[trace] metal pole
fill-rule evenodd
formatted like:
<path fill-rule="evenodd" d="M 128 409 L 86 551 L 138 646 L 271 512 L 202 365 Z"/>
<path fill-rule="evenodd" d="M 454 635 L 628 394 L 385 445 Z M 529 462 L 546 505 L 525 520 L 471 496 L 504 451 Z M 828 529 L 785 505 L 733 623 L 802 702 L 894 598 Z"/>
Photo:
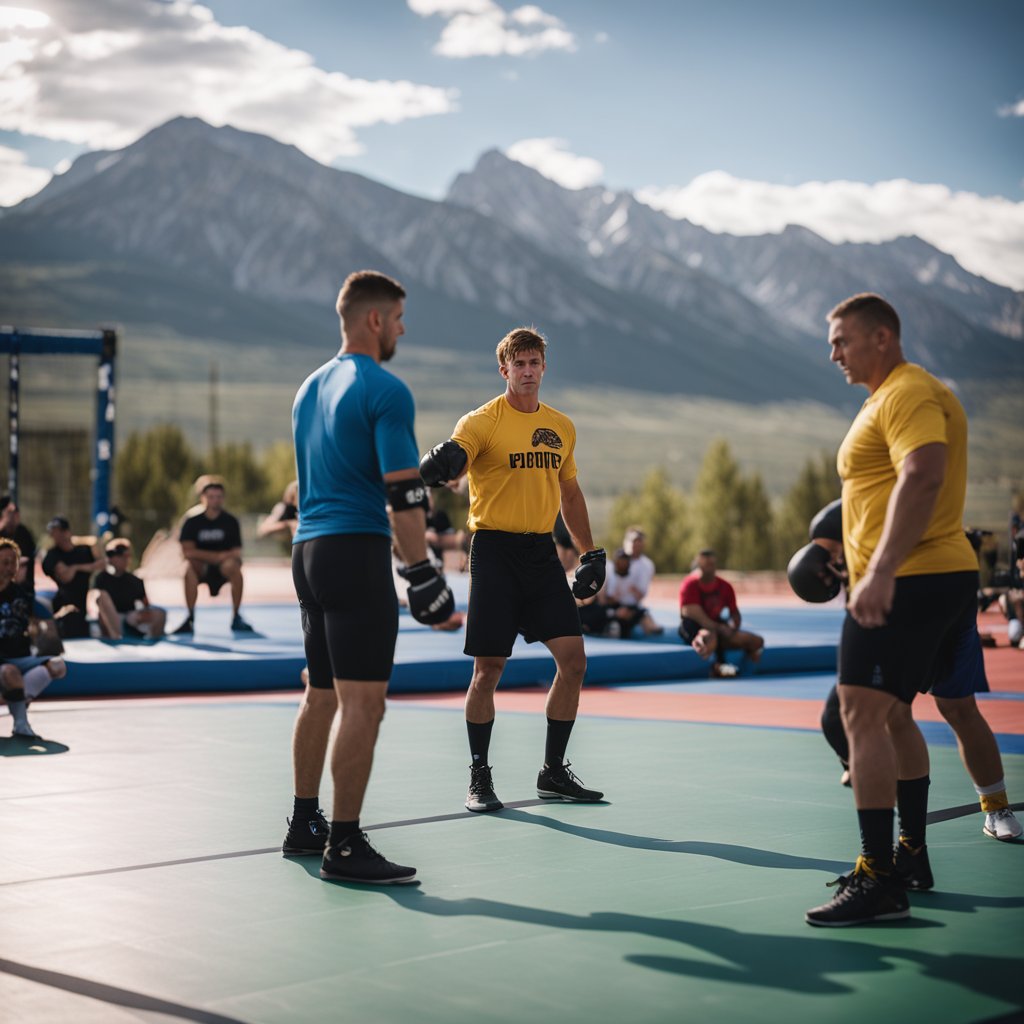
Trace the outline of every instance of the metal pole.
<path fill-rule="evenodd" d="M 12 338 L 12 347 L 9 358 L 9 463 L 7 489 L 13 503 L 18 504 L 20 420 L 19 388 L 20 384 L 20 354 L 16 347 L 16 338 Z"/>
<path fill-rule="evenodd" d="M 114 330 L 104 330 L 101 355 L 98 368 L 97 391 L 95 454 L 93 474 L 93 501 L 92 516 L 97 535 L 101 535 L 109 528 L 110 516 L 110 500 L 114 446 L 115 402 L 115 362 L 117 342 Z"/>

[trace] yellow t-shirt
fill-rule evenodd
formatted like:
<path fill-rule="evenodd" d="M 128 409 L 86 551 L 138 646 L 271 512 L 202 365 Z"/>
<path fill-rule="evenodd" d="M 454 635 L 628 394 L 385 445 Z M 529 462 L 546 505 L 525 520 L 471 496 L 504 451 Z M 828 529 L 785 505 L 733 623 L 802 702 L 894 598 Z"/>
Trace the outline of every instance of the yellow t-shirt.
<path fill-rule="evenodd" d="M 843 481 L 842 500 L 844 550 L 852 588 L 865 572 L 883 531 L 888 503 L 904 461 L 911 452 L 931 443 L 942 443 L 947 447 L 945 476 L 929 522 L 920 540 L 897 571 L 897 576 L 937 574 L 977 569 L 977 559 L 962 529 L 967 463 L 967 422 L 963 408 L 951 390 L 918 365 L 903 362 L 892 371 L 880 387 L 864 403 L 840 447 L 836 466 Z"/>
<path fill-rule="evenodd" d="M 567 416 L 540 402 L 537 412 L 525 413 L 515 410 L 502 395 L 460 418 L 452 437 L 467 453 L 470 500 L 468 527 L 471 532 L 482 529 L 519 533 L 550 533 L 561 505 L 560 482 L 575 479 L 577 472 L 573 454 L 576 438 L 574 425 Z"/>

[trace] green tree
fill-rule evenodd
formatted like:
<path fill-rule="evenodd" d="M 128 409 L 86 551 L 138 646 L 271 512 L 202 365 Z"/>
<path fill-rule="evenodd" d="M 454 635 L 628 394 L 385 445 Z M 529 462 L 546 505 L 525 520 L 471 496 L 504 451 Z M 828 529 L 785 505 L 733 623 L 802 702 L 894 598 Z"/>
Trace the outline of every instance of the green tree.
<path fill-rule="evenodd" d="M 137 551 L 140 555 L 155 531 L 169 527 L 192 501 L 191 485 L 199 471 L 197 458 L 180 428 L 170 424 L 160 424 L 144 432 L 133 432 L 117 452 L 114 479 L 117 504 L 130 521 L 132 538 Z"/>
<path fill-rule="evenodd" d="M 709 444 L 695 482 L 693 497 L 693 537 L 696 548 L 711 548 L 716 551 L 720 566 L 732 566 L 733 544 L 742 524 L 742 505 L 746 496 L 740 469 L 726 440 L 718 438 Z"/>
<path fill-rule="evenodd" d="M 672 486 L 664 469 L 656 468 L 649 472 L 639 489 L 628 491 L 618 496 L 612 507 L 609 530 L 605 545 L 611 552 L 621 545 L 626 528 L 631 525 L 639 525 L 647 534 L 647 553 L 654 562 L 658 572 L 676 573 L 688 570 L 692 555 L 687 502 L 684 493 Z"/>
<path fill-rule="evenodd" d="M 735 569 L 747 571 L 777 568 L 776 547 L 774 542 L 773 517 L 771 502 L 759 473 L 755 472 L 750 476 L 740 480 L 737 498 L 739 521 L 732 538 L 732 547 L 729 564 Z"/>
<path fill-rule="evenodd" d="M 262 452 L 260 462 L 267 484 L 266 504 L 268 509 L 280 499 L 285 487 L 297 477 L 293 444 L 289 441 L 277 441 Z"/>
<path fill-rule="evenodd" d="M 823 507 L 841 495 L 841 485 L 835 467 L 835 457 L 823 451 L 818 457 L 806 461 L 793 485 L 782 501 L 776 523 L 776 545 L 779 564 L 784 567 L 792 554 L 807 543 L 810 519 Z"/>
<path fill-rule="evenodd" d="M 216 447 L 205 462 L 206 468 L 202 471 L 215 474 L 225 478 L 226 506 L 234 512 L 265 512 L 280 496 L 280 491 L 273 493 L 264 465 L 255 456 L 250 443 L 229 442 Z"/>

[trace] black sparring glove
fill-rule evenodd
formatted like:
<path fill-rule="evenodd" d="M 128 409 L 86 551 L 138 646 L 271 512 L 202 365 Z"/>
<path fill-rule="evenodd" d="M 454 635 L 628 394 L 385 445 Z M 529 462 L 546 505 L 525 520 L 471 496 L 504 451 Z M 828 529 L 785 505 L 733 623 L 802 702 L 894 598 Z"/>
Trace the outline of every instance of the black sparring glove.
<path fill-rule="evenodd" d="M 841 579 L 831 562 L 831 557 L 826 548 L 812 541 L 793 555 L 787 567 L 787 573 L 790 584 L 795 594 L 803 600 L 812 603 L 824 603 L 834 598 L 841 590 Z"/>
<path fill-rule="evenodd" d="M 420 464 L 420 474 L 423 481 L 430 487 L 439 486 L 457 478 L 467 464 L 468 458 L 464 449 L 457 443 L 449 439 L 433 447 L 422 458 Z"/>
<path fill-rule="evenodd" d="M 591 598 L 597 594 L 604 584 L 606 576 L 606 553 L 603 547 L 586 552 L 582 555 L 574 576 L 574 580 L 571 588 L 574 596 L 579 599 Z"/>
<path fill-rule="evenodd" d="M 409 585 L 407 594 L 410 612 L 417 621 L 429 625 L 443 623 L 451 617 L 455 609 L 454 597 L 443 576 L 428 559 L 398 571 Z"/>

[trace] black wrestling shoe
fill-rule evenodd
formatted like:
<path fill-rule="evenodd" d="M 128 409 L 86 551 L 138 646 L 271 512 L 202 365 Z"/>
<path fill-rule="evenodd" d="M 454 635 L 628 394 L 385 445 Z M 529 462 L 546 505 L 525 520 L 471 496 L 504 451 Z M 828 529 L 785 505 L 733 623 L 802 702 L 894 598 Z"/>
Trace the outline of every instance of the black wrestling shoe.
<path fill-rule="evenodd" d="M 405 884 L 415 881 L 416 869 L 392 863 L 372 847 L 365 832 L 359 832 L 326 849 L 320 872 L 320 879 L 383 885 L 388 884 Z"/>
<path fill-rule="evenodd" d="M 250 624 L 239 614 L 235 614 L 231 623 L 231 631 L 238 633 L 255 633 L 254 627 Z"/>
<path fill-rule="evenodd" d="M 538 774 L 537 785 L 537 795 L 543 799 L 560 799 L 573 802 L 600 802 L 603 798 L 604 793 L 583 788 L 580 780 L 569 770 L 570 762 L 563 765 L 543 768 Z"/>
<path fill-rule="evenodd" d="M 289 827 L 282 848 L 283 856 L 322 855 L 326 847 L 330 829 L 329 823 L 321 809 L 318 809 L 313 817 L 306 819 L 295 818 L 287 819 Z"/>
<path fill-rule="evenodd" d="M 934 888 L 934 880 L 928 857 L 926 844 L 915 850 L 901 836 L 894 849 L 893 870 L 893 879 L 905 889 L 916 891 L 926 891 Z"/>
<path fill-rule="evenodd" d="M 194 632 L 194 621 L 193 616 L 189 615 L 170 635 L 179 636 L 192 635 Z"/>
<path fill-rule="evenodd" d="M 831 901 L 808 911 L 805 916 L 807 923 L 814 926 L 829 927 L 841 927 L 878 922 L 904 919 L 910 916 L 909 902 L 905 891 L 895 879 L 874 871 L 868 867 L 863 857 L 858 857 L 857 864 L 851 873 L 826 884 L 838 887 L 838 891 Z"/>
<path fill-rule="evenodd" d="M 465 803 L 467 810 L 478 813 L 495 811 L 503 808 L 503 804 L 497 797 L 494 791 L 490 766 L 470 766 L 471 775 L 469 787 Z"/>

